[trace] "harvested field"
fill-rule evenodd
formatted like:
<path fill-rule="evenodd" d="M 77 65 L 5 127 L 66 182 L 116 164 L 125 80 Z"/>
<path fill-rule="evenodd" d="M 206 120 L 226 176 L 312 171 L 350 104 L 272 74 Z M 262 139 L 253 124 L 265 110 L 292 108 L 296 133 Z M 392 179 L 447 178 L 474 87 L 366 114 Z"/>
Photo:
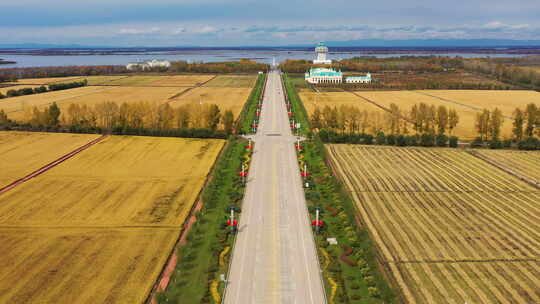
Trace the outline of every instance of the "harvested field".
<path fill-rule="evenodd" d="M 497 106 L 505 116 L 510 117 L 517 106 L 523 108 L 530 102 L 540 103 L 540 93 L 533 91 L 518 91 L 514 90 L 504 91 L 476 90 L 434 90 L 412 91 L 359 91 L 354 94 L 345 92 L 329 92 L 317 93 L 302 89 L 299 94 L 310 114 L 314 111 L 316 104 L 321 110 L 325 106 L 338 106 L 343 105 L 354 106 L 362 110 L 377 111 L 382 111 L 365 99 L 367 99 L 385 108 L 389 108 L 392 103 L 398 105 L 400 109 L 409 111 L 412 106 L 421 102 L 431 105 L 438 106 L 443 105 L 450 109 L 455 109 L 460 117 L 460 121 L 453 134 L 465 140 L 473 140 L 477 135 L 475 129 L 475 115 L 484 108 L 492 110 Z M 501 129 L 502 137 L 510 138 L 512 130 L 512 123 L 511 119 L 506 119 Z"/>
<path fill-rule="evenodd" d="M 516 173 L 540 184 L 540 152 L 530 151 L 500 150 L 475 150 L 475 152 L 479 154 Z"/>
<path fill-rule="evenodd" d="M 20 119 L 26 110 L 30 111 L 35 106 L 39 108 L 49 105 L 56 101 L 59 105 L 64 101 L 87 95 L 92 94 L 109 89 L 110 88 L 96 87 L 82 87 L 66 90 L 56 91 L 38 94 L 8 98 L 0 101 L 0 109 L 4 110 L 8 115 L 9 118 Z"/>
<path fill-rule="evenodd" d="M 251 88 L 229 88 L 211 87 L 203 86 L 191 90 L 185 94 L 170 100 L 170 105 L 173 107 L 177 107 L 189 104 L 217 104 L 220 108 L 222 112 L 229 110 L 233 111 L 235 117 L 237 117 L 241 111 L 243 106 L 251 92 Z"/>
<path fill-rule="evenodd" d="M 98 135 L 73 134 L 51 133 L 25 132 L 8 131 L 0 131 L 0 173 L 0 187 L 4 186 L 34 171 L 56 159 L 68 153 L 100 136 Z"/>
<path fill-rule="evenodd" d="M 82 105 L 92 106 L 99 103 L 108 102 L 122 103 L 127 102 L 152 102 L 161 103 L 167 101 L 168 98 L 177 94 L 185 90 L 186 88 L 163 87 L 165 88 L 145 87 L 93 87 L 88 87 L 45 93 L 19 97 L 10 98 L 0 103 L 0 109 L 4 109 L 10 118 L 18 120 L 28 120 L 29 112 L 35 105 L 40 109 L 56 102 L 62 111 L 66 111 L 70 104 L 75 103 Z"/>
<path fill-rule="evenodd" d="M 18 186 L 0 196 L 0 240 L 3 245 L 0 252 L 0 303 L 143 303 L 159 274 L 179 234 L 181 225 L 188 214 L 224 142 L 220 140 L 112 136 L 37 177 Z"/>
<path fill-rule="evenodd" d="M 84 78 L 81 76 L 73 76 L 71 77 L 63 77 L 41 78 L 37 78 L 19 79 L 18 81 L 14 82 L 10 82 L 11 84 L 22 85 L 20 84 L 40 85 L 44 85 L 56 83 L 66 82 L 70 82 L 82 80 Z"/>
<path fill-rule="evenodd" d="M 182 75 L 168 76 L 164 76 L 155 81 L 149 83 L 149 85 L 156 86 L 173 86 L 188 87 L 192 87 L 203 83 L 213 78 L 215 75 L 201 74 L 195 74 L 193 75 Z"/>
<path fill-rule="evenodd" d="M 540 93 L 535 91 L 519 90 L 512 90 L 508 91 L 504 90 L 499 91 L 476 90 L 432 90 L 428 91 L 419 91 L 427 94 L 466 105 L 478 109 L 486 108 L 492 110 L 497 106 L 505 116 L 512 117 L 514 110 L 518 107 L 524 109 L 528 103 L 533 103 L 540 104 Z"/>
<path fill-rule="evenodd" d="M 162 76 L 152 76 L 144 75 L 146 76 L 138 75 L 136 76 L 131 76 L 109 81 L 106 83 L 107 85 L 128 86 L 140 86 L 149 85 L 149 83 L 156 81 L 164 77 Z"/>
<path fill-rule="evenodd" d="M 408 303 L 540 303 L 540 257 L 540 192 L 514 177 L 463 151 L 447 149 L 404 148 L 350 145 L 327 145 L 335 169 L 346 184 L 359 209 L 361 219 L 368 227 L 381 253 L 381 258 L 393 276 Z"/>
<path fill-rule="evenodd" d="M 255 84 L 257 79 L 257 75 L 219 75 L 214 79 L 205 84 L 205 87 L 223 87 L 244 88 L 252 88 Z"/>

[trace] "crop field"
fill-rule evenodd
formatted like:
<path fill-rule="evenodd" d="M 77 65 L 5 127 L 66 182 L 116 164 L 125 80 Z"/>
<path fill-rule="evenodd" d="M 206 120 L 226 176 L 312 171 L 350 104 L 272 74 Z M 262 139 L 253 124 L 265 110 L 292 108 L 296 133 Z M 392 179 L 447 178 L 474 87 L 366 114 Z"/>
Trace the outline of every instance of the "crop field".
<path fill-rule="evenodd" d="M 251 92 L 251 88 L 211 87 L 203 86 L 191 90 L 185 94 L 176 98 L 170 99 L 170 105 L 173 107 L 178 107 L 189 104 L 216 104 L 220 107 L 221 111 L 229 110 L 233 111 L 234 116 L 237 117 L 241 111 L 243 106 Z"/>
<path fill-rule="evenodd" d="M 416 303 L 540 303 L 540 259 L 538 255 L 540 248 L 540 191 L 464 151 L 448 149 L 400 148 L 392 147 L 349 145 L 327 145 L 328 150 L 336 170 L 345 183 L 358 207 L 362 221 L 368 227 L 377 246 L 380 250 L 382 261 L 401 290 L 406 302 Z"/>
<path fill-rule="evenodd" d="M 8 131 L 0 131 L 0 153 L 1 157 L 0 166 L 0 187 L 4 186 L 38 169 L 56 159 L 66 154 L 98 137 L 100 135 L 73 134 L 53 133 L 24 132 Z"/>
<path fill-rule="evenodd" d="M 334 106 L 347 105 L 356 107 L 361 110 L 376 111 L 384 111 L 368 102 L 365 98 L 385 108 L 389 108 L 391 103 L 398 105 L 400 109 L 409 111 L 412 106 L 421 102 L 436 106 L 443 105 L 450 109 L 455 109 L 460 117 L 460 121 L 453 134 L 465 140 L 471 140 L 477 136 L 475 129 L 475 115 L 484 108 L 492 110 L 498 107 L 506 117 L 510 118 L 516 107 L 524 108 L 530 102 L 540 103 L 540 93 L 533 91 L 518 91 L 514 90 L 502 91 L 476 90 L 434 90 L 412 91 L 364 91 L 354 92 L 359 96 L 346 92 L 327 92 L 317 93 L 303 89 L 298 92 L 305 105 L 307 111 L 311 114 L 317 105 L 321 110 L 325 105 Z M 510 137 L 512 130 L 512 119 L 505 119 L 501 131 L 503 137 Z"/>
<path fill-rule="evenodd" d="M 0 302 L 5 303 L 143 303 L 167 258 L 167 254 L 173 246 L 178 234 L 178 228 L 115 228 L 28 228 L 9 227 L 0 229 L 0 240 L 3 245 L 0 250 Z"/>
<path fill-rule="evenodd" d="M 232 110 L 236 116 L 239 114 L 251 91 L 256 79 L 256 75 L 229 75 L 219 76 L 203 74 L 195 74 L 191 75 L 153 76 L 94 76 L 82 77 L 77 80 L 87 79 L 90 84 L 86 87 L 8 98 L 0 101 L 0 110 L 4 110 L 10 119 L 21 121 L 28 121 L 32 116 L 32 109 L 37 106 L 40 110 L 56 102 L 62 111 L 66 110 L 71 103 L 82 105 L 92 106 L 99 103 L 108 102 L 122 103 L 127 102 L 142 102 L 161 103 L 170 102 L 173 107 L 189 104 L 211 103 L 218 104 L 221 108 L 222 112 L 226 110 Z M 196 87 L 206 81 L 210 81 L 202 87 Z M 7 90 L 12 87 L 7 87 L 0 90 Z M 185 94 L 181 93 L 191 90 Z"/>
<path fill-rule="evenodd" d="M 0 238 L 2 242 L 0 268 L 0 302 L 17 303 L 142 303 L 156 279 L 177 237 L 181 226 L 189 213 L 224 142 L 220 140 L 111 136 L 56 167 L 0 196 Z M 16 150 L 23 150 L 25 146 L 18 146 Z"/>
<path fill-rule="evenodd" d="M 84 87 L 58 91 L 15 97 L 0 100 L 0 109 L 5 111 L 9 118 L 16 119 L 21 119 L 26 110 L 31 110 L 34 106 L 39 108 L 48 106 L 54 102 L 60 105 L 61 104 L 66 101 L 76 98 L 110 89 L 111 88 L 95 87 L 87 86 L 89 87 Z"/>
<path fill-rule="evenodd" d="M 205 84 L 205 87 L 223 87 L 244 88 L 252 88 L 255 84 L 257 79 L 257 75 L 219 75 L 214 79 Z"/>
<path fill-rule="evenodd" d="M 27 120 L 29 112 L 34 106 L 40 109 L 47 107 L 55 101 L 64 112 L 71 103 L 83 104 L 90 106 L 100 103 L 107 102 L 114 102 L 119 104 L 125 102 L 153 102 L 162 103 L 166 101 L 171 97 L 180 93 L 187 88 L 163 87 L 165 88 L 147 87 L 107 87 L 90 86 L 86 87 L 38 94 L 9 98 L 0 102 L 0 109 L 4 109 L 9 118 L 19 120 Z"/>
<path fill-rule="evenodd" d="M 540 153 L 533 151 L 498 150 L 476 150 L 475 152 L 490 160 L 495 162 L 503 167 L 540 184 Z"/>
<path fill-rule="evenodd" d="M 40 78 L 35 78 L 19 79 L 18 81 L 8 83 L 10 84 L 23 85 L 21 84 L 27 85 L 25 84 L 34 85 L 44 85 L 56 83 L 69 82 L 78 81 L 83 79 L 83 77 L 79 76 L 74 76 L 70 77 L 62 77 Z"/>

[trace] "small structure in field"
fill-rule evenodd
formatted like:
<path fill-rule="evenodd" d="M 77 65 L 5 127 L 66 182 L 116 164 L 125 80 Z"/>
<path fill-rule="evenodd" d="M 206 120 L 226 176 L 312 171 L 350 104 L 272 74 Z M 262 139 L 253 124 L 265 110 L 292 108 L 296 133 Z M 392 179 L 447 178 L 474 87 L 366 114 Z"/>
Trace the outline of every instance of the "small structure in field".
<path fill-rule="evenodd" d="M 367 72 L 365 76 L 354 76 L 346 77 L 346 83 L 371 83 L 372 79 L 371 77 L 371 73 Z"/>
<path fill-rule="evenodd" d="M 168 68 L 172 65 L 169 61 L 163 60 L 159 60 L 153 59 L 155 60 L 140 62 L 136 62 L 128 63 L 125 67 L 129 70 L 146 70 L 154 68 Z"/>

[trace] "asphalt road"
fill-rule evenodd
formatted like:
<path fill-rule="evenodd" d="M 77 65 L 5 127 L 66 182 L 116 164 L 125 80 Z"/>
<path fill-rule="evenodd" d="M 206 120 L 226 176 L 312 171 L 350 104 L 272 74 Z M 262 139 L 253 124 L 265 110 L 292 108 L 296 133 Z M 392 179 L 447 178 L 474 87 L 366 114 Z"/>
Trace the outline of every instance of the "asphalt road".
<path fill-rule="evenodd" d="M 253 138 L 255 142 L 253 156 L 243 206 L 238 235 L 232 259 L 232 266 L 224 302 L 230 304 L 275 303 L 325 303 L 320 271 L 306 206 L 294 145 L 296 138 L 290 131 L 285 102 L 278 71 L 269 72 L 258 132 Z"/>

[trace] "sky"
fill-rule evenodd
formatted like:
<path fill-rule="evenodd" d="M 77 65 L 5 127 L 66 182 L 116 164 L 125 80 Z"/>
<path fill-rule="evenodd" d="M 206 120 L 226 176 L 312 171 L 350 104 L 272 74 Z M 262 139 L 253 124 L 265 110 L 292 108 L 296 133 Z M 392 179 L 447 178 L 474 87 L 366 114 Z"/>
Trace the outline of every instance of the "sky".
<path fill-rule="evenodd" d="M 99 46 L 279 46 L 312 44 L 321 41 L 343 41 L 365 39 L 399 40 L 404 39 L 497 39 L 540 40 L 540 0 L 456 0 L 452 1 L 428 0 L 378 0 L 374 1 L 342 0 L 263 0 L 138 0 L 18 0 L 14 1 L 0 0 L 0 44 L 33 43 L 58 44 L 75 44 Z"/>

